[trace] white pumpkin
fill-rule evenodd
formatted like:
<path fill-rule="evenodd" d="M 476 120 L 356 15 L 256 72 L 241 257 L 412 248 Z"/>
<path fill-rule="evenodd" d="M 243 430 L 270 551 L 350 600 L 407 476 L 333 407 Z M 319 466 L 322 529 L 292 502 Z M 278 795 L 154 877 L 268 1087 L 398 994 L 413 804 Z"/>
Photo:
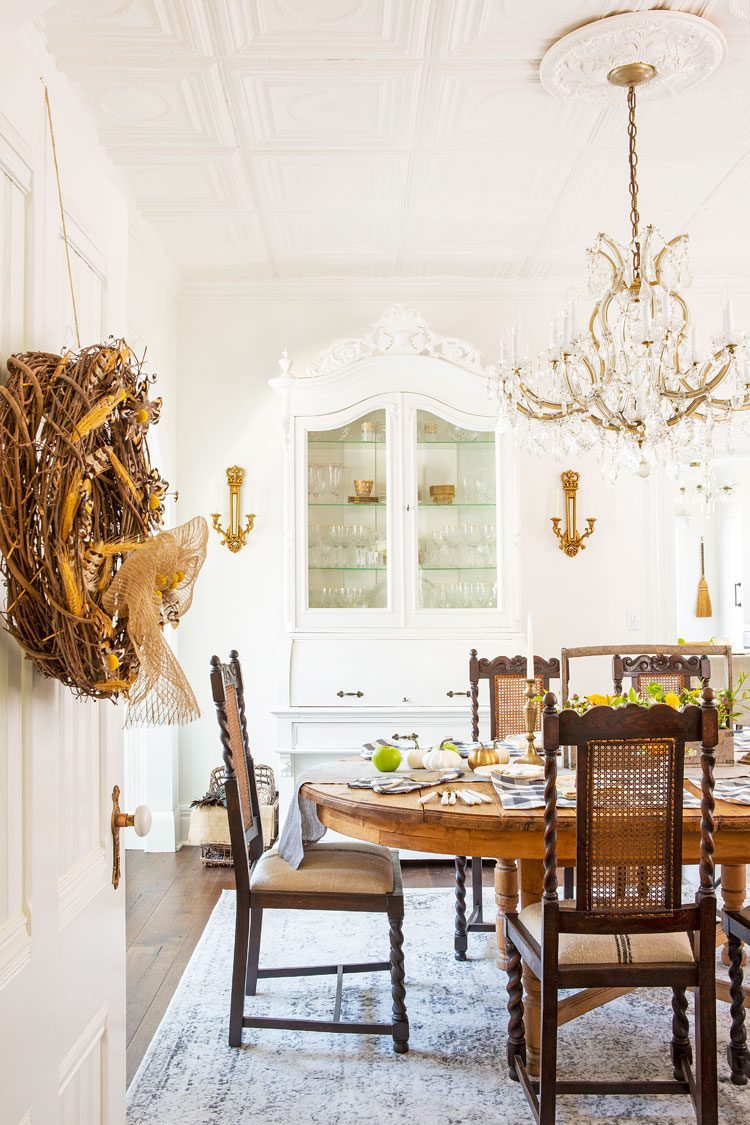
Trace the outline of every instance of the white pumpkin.
<path fill-rule="evenodd" d="M 423 761 L 424 752 L 417 746 L 413 746 L 408 752 L 406 756 L 406 762 L 409 769 L 418 769 L 423 768 Z"/>
<path fill-rule="evenodd" d="M 438 748 L 429 751 L 423 754 L 422 761 L 423 768 L 430 770 L 436 770 L 460 767 L 461 759 L 459 754 L 454 750 L 450 750 Z"/>

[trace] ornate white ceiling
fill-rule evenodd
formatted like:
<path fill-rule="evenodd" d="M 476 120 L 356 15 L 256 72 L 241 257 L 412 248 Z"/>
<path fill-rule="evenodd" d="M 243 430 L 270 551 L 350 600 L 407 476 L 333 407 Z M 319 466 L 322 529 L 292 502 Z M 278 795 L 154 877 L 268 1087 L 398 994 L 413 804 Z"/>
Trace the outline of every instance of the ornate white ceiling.
<path fill-rule="evenodd" d="M 627 238 L 628 212 L 624 91 L 622 108 L 559 100 L 539 83 L 539 59 L 559 37 L 599 17 L 653 5 L 600 0 L 228 0 L 66 0 L 49 9 L 41 22 L 49 49 L 86 101 L 106 150 L 127 176 L 134 199 L 186 279 L 422 278 L 583 279 L 586 247 L 600 229 Z M 728 54 L 717 72 L 696 89 L 671 100 L 643 104 L 639 116 L 640 215 L 670 235 L 688 230 L 695 273 L 727 280 L 750 277 L 750 29 L 744 8 L 750 0 L 676 0 L 658 5 L 708 19 L 726 35 Z"/>

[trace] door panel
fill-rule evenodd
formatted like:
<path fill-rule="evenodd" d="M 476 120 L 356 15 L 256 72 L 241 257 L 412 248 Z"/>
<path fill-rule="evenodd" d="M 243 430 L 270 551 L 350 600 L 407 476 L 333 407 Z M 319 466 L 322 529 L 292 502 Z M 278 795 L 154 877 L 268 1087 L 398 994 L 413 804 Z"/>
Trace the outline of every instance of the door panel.
<path fill-rule="evenodd" d="M 76 699 L 68 689 L 39 675 L 12 638 L 0 628 L 0 1091 L 0 1121 L 9 1125 L 122 1125 L 125 1118 L 125 899 L 123 882 L 117 892 L 112 887 L 111 791 L 123 781 L 122 707 Z M 26 256 L 25 204 L 29 189 L 3 172 L 0 151 L 0 352 L 3 356 L 24 347 L 24 268 Z M 79 316 L 84 344 L 102 338 L 103 272 L 77 254 L 75 272 L 82 298 Z M 54 277 L 64 248 L 55 239 L 37 261 Z M 68 317 L 60 303 L 60 323 Z M 0 587 L 0 604 L 5 605 L 5 591 Z"/>

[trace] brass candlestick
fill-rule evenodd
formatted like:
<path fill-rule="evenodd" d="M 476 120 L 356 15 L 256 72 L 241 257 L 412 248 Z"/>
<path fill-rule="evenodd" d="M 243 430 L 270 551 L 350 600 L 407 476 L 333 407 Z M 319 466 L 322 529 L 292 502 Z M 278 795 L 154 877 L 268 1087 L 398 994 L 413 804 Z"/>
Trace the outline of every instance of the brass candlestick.
<path fill-rule="evenodd" d="M 536 724 L 537 706 L 534 698 L 535 694 L 536 683 L 534 678 L 526 678 L 526 697 L 527 701 L 524 708 L 528 747 L 525 754 L 517 760 L 519 763 L 544 766 L 544 761 L 534 748 L 534 733 Z"/>

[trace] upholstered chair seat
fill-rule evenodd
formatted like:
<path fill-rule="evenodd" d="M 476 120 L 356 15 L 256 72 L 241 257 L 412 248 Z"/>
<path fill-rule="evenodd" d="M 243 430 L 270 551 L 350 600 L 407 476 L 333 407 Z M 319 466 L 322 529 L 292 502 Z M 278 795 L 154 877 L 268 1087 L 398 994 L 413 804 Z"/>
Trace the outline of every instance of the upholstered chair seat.
<path fill-rule="evenodd" d="M 626 934 L 620 935 L 585 933 L 560 933 L 558 963 L 563 964 L 629 964 L 661 962 L 679 962 L 694 963 L 695 957 L 687 932 L 669 933 Z M 522 909 L 518 916 L 519 921 L 541 946 L 542 932 L 542 902 L 537 902 Z M 560 903 L 561 912 L 567 907 L 573 909 L 576 904 L 572 901 L 565 900 Z"/>
<path fill-rule="evenodd" d="M 387 848 L 372 844 L 352 842 L 306 844 L 303 861 L 296 870 L 280 856 L 275 848 L 261 855 L 252 872 L 250 886 L 251 892 L 312 892 L 335 893 L 345 888 L 347 894 L 390 894 L 393 890 L 393 864 L 391 852 Z"/>

